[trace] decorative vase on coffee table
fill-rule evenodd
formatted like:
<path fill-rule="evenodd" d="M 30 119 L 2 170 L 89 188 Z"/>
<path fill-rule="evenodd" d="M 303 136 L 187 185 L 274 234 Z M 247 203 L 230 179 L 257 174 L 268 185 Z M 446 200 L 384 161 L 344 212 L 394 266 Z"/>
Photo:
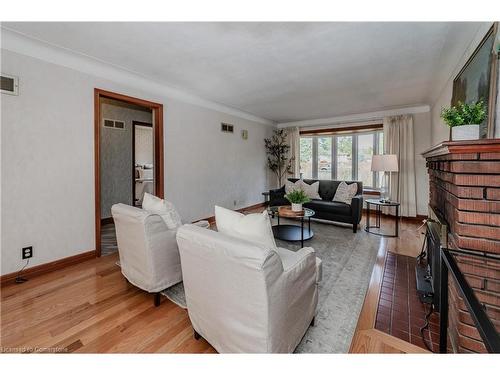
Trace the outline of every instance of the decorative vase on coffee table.
<path fill-rule="evenodd" d="M 293 203 L 291 204 L 292 208 L 292 211 L 297 212 L 303 211 L 302 210 L 302 204 L 300 203 Z"/>

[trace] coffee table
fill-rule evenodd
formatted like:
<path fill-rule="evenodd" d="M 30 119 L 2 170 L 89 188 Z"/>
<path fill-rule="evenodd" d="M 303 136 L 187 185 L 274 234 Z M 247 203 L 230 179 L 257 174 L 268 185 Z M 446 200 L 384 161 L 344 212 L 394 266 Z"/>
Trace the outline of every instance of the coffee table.
<path fill-rule="evenodd" d="M 294 212 L 290 210 L 290 206 L 272 206 L 268 208 L 269 214 L 273 217 L 277 217 L 278 224 L 273 226 L 273 233 L 275 238 L 287 241 L 301 241 L 301 246 L 304 247 L 304 241 L 312 238 L 314 234 L 310 227 L 311 217 L 315 215 L 315 211 L 304 207 L 302 212 Z M 293 218 L 300 219 L 301 225 L 284 224 L 280 224 L 280 218 Z M 308 219 L 308 227 L 304 229 L 304 219 Z"/>

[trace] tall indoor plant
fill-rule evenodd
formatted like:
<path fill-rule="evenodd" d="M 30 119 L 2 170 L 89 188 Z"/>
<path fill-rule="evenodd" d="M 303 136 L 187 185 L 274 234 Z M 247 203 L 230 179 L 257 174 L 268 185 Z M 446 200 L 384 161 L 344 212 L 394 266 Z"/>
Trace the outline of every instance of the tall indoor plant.
<path fill-rule="evenodd" d="M 487 110 L 483 100 L 478 100 L 480 101 L 469 103 L 464 103 L 459 101 L 456 106 L 453 106 L 449 108 L 444 108 L 441 113 L 441 117 L 444 121 L 451 129 L 452 140 L 464 140 L 479 139 L 480 129 L 480 124 L 487 118 Z"/>
<path fill-rule="evenodd" d="M 283 178 L 288 174 L 292 174 L 292 164 L 294 157 L 289 155 L 290 150 L 290 146 L 287 142 L 287 131 L 284 129 L 275 129 L 271 137 L 264 140 L 265 141 L 265 145 L 267 157 L 267 164 L 270 170 L 276 174 L 278 182 L 278 187 L 281 187 L 283 183 Z"/>

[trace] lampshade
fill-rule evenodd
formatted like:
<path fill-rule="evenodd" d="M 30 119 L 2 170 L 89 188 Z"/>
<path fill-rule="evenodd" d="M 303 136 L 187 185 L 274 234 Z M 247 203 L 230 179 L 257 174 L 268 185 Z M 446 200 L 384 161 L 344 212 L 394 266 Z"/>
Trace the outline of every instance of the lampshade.
<path fill-rule="evenodd" d="M 371 171 L 392 172 L 398 172 L 398 163 L 397 156 L 393 154 L 389 154 L 387 155 L 373 155 L 371 167 Z"/>

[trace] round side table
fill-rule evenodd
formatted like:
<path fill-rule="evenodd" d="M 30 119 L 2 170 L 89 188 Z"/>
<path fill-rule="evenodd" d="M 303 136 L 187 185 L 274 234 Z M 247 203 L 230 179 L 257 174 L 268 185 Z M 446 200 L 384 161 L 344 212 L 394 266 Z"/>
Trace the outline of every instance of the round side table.
<path fill-rule="evenodd" d="M 381 201 L 377 199 L 366 199 L 367 209 L 367 218 L 365 231 L 372 234 L 378 235 L 384 237 L 398 237 L 399 233 L 399 209 L 400 203 L 396 202 L 387 202 Z M 370 230 L 373 228 L 380 229 L 381 217 L 381 212 L 383 207 L 389 207 L 387 208 L 395 207 L 395 230 L 394 235 L 377 232 Z M 370 225 L 370 214 L 372 205 L 375 206 L 375 211 L 376 215 L 375 220 L 375 225 Z"/>

